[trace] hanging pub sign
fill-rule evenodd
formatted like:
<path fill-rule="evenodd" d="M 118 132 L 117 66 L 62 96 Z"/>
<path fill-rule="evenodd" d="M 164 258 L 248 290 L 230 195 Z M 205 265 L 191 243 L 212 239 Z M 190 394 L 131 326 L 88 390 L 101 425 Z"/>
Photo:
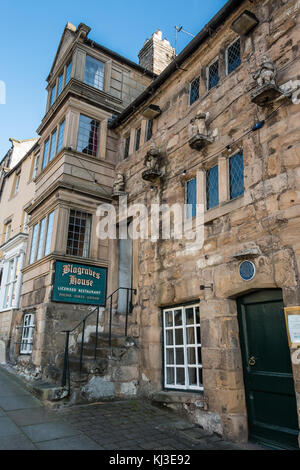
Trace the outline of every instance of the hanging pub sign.
<path fill-rule="evenodd" d="M 105 306 L 106 297 L 107 275 L 107 268 L 93 266 L 60 261 L 56 261 L 55 266 L 55 272 L 53 289 L 52 294 L 52 301 L 57 302 Z"/>
<path fill-rule="evenodd" d="M 295 347 L 300 347 L 300 306 L 295 306 L 297 307 L 288 307 L 284 309 L 285 311 L 286 326 L 287 328 L 288 338 L 290 347 L 294 348 Z"/>

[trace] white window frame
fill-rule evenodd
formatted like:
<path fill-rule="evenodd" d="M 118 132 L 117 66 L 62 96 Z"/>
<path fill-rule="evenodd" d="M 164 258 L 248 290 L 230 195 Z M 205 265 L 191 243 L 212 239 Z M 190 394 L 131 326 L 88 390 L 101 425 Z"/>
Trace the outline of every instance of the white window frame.
<path fill-rule="evenodd" d="M 7 310 L 13 308 L 17 308 L 17 304 L 13 305 L 13 295 L 16 291 L 18 278 L 20 271 L 20 267 L 21 257 L 22 256 L 18 255 L 8 261 L 8 267 L 6 280 L 4 286 L 4 295 L 2 309 Z M 8 301 L 9 298 L 9 303 Z"/>
<path fill-rule="evenodd" d="M 10 239 L 12 227 L 12 223 L 10 222 L 6 224 L 5 225 L 5 243 Z"/>
<path fill-rule="evenodd" d="M 20 354 L 25 355 L 23 354 L 27 354 L 27 355 L 32 353 L 33 336 L 34 328 L 35 328 L 34 319 L 35 315 L 32 313 L 26 313 L 28 314 L 24 314 L 22 326 L 21 338 L 20 347 Z"/>
<path fill-rule="evenodd" d="M 202 363 L 199 362 L 198 357 L 198 348 L 202 348 L 202 344 L 197 342 L 197 328 L 200 328 L 200 336 L 201 334 L 201 329 L 200 322 L 195 324 L 196 309 L 199 309 L 199 319 L 200 317 L 200 306 L 198 302 L 194 304 L 177 306 L 163 310 L 163 334 L 164 342 L 163 346 L 164 362 L 164 389 L 174 389 L 191 391 L 204 391 L 203 385 L 200 381 L 199 375 L 197 372 L 197 385 L 189 385 L 189 373 L 188 369 L 191 368 L 202 371 Z M 185 385 L 176 384 L 176 368 L 184 369 Z M 193 308 L 194 314 L 194 323 L 190 325 L 186 325 L 186 319 L 185 310 Z M 183 348 L 184 352 L 184 364 L 176 364 L 176 348 Z M 175 330 L 183 329 L 183 345 L 175 345 Z M 193 364 L 188 364 L 188 348 L 190 347 L 195 349 L 195 358 L 196 362 L 194 366 Z M 181 311 L 182 319 L 182 325 L 175 327 L 174 311 Z M 190 328 L 194 327 L 194 333 L 195 343 L 188 343 L 187 336 L 187 328 Z M 167 384 L 167 369 L 174 369 L 174 384 Z M 174 364 L 167 364 L 167 350 L 174 350 Z M 166 314 L 170 313 L 172 314 L 173 322 L 173 326 L 166 326 Z M 173 331 L 173 341 L 172 345 L 167 345 L 167 331 Z"/>

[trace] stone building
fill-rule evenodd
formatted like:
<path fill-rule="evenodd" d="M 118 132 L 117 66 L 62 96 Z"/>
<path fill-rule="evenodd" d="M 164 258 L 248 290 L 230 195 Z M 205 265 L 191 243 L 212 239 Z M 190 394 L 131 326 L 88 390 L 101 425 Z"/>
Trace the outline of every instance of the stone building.
<path fill-rule="evenodd" d="M 0 164 L 1 175 L 0 180 L 0 225 L 1 229 L 0 244 L 0 363 L 4 362 L 8 356 L 8 348 L 10 343 L 13 314 L 18 310 L 22 283 L 22 269 L 24 264 L 28 238 L 28 217 L 26 210 L 34 196 L 35 188 L 34 181 L 36 165 L 37 139 L 31 139 L 24 141 L 19 141 L 15 139 L 10 139 L 12 145 Z"/>
<path fill-rule="evenodd" d="M 15 318 L 14 339 L 24 333 L 24 315 L 34 314 L 33 345 L 27 355 L 21 355 L 16 347 L 10 359 L 39 369 L 44 377 L 59 383 L 64 356 L 70 369 L 77 361 L 64 352 L 65 330 L 69 330 L 69 350 L 74 357 L 84 343 L 88 355 L 100 330 L 101 357 L 89 370 L 82 392 L 100 397 L 141 395 L 186 412 L 194 422 L 235 441 L 257 440 L 276 447 L 294 448 L 299 446 L 300 390 L 300 367 L 297 346 L 300 298 L 299 273 L 300 262 L 299 225 L 300 140 L 299 67 L 300 14 L 298 0 L 230 0 L 177 57 L 158 31 L 146 42 L 139 56 L 142 68 L 87 39 L 88 27 L 67 25 L 48 80 L 49 97 L 46 114 L 39 129 L 41 154 L 34 200 L 28 211 L 30 215 L 30 246 L 23 274 L 21 306 Z M 133 210 L 139 209 L 139 228 L 147 221 L 153 207 L 176 205 L 186 220 L 203 234 L 202 240 L 175 236 L 174 214 L 170 215 L 171 237 L 98 239 L 99 205 L 112 202 L 118 211 L 120 200 L 127 195 L 128 216 L 118 212 L 118 231 L 132 224 Z M 96 276 L 99 269 L 107 268 L 107 295 L 122 287 L 136 290 L 130 296 L 130 313 L 127 326 L 124 312 L 128 304 L 120 292 L 107 311 L 102 303 L 99 330 L 90 316 L 85 330 L 70 331 L 89 311 L 89 306 L 79 301 L 61 303 L 57 301 L 55 288 L 60 262 L 64 273 L 79 273 L 78 268 Z M 110 349 L 105 347 L 110 326 L 119 334 L 125 324 L 127 336 L 125 344 L 116 335 Z M 284 310 L 293 317 L 288 341 Z M 168 210 L 160 215 L 160 228 L 168 224 Z M 202 208 L 200 223 L 198 228 L 198 208 Z M 62 281 L 59 289 L 67 289 Z"/>

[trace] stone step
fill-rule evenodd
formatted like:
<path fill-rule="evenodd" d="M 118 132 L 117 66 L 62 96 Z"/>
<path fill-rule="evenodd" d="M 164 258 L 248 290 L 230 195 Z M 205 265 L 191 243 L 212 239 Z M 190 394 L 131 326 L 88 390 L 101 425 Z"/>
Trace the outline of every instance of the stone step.
<path fill-rule="evenodd" d="M 63 387 L 47 382 L 40 380 L 33 382 L 27 382 L 26 387 L 36 396 L 43 401 L 49 401 L 49 402 L 62 400 L 67 397 L 68 393 L 67 389 Z"/>
<path fill-rule="evenodd" d="M 85 373 L 99 375 L 105 374 L 108 364 L 108 359 L 104 358 L 97 358 L 95 362 L 94 357 L 83 357 L 82 362 L 82 373 Z M 69 359 L 70 374 L 80 372 L 80 355 L 71 355 Z"/>
<path fill-rule="evenodd" d="M 121 335 L 113 334 L 111 339 L 111 343 L 112 347 L 123 347 L 126 339 L 124 335 Z M 107 333 L 98 333 L 98 345 L 99 347 L 103 346 L 107 346 L 108 348 L 109 340 L 109 334 Z M 92 332 L 89 337 L 89 344 L 95 344 L 96 340 L 96 333 Z"/>

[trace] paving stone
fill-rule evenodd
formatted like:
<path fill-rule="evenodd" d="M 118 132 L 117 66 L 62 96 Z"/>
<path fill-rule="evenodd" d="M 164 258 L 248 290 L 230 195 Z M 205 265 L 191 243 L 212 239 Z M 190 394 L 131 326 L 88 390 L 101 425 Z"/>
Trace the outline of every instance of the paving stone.
<path fill-rule="evenodd" d="M 13 410 L 31 408 L 38 407 L 42 406 L 40 402 L 35 398 L 32 396 L 27 396 L 23 396 L 1 397 L 1 408 L 5 411 L 9 411 Z"/>
<path fill-rule="evenodd" d="M 48 441 L 36 444 L 40 450 L 101 450 L 102 448 L 93 441 L 87 437 L 80 435 L 81 436 L 76 436 L 58 439 Z"/>
<path fill-rule="evenodd" d="M 17 434 L 20 432 L 19 429 L 12 420 L 7 417 L 0 417 L 0 436 L 7 436 Z"/>
<path fill-rule="evenodd" d="M 0 436 L 0 450 L 36 450 L 36 448 L 34 444 L 23 434 L 19 433 L 20 434 L 14 434 L 13 436 L 9 435 L 4 436 Z"/>
<path fill-rule="evenodd" d="M 38 424 L 52 421 L 56 421 L 60 418 L 56 414 L 43 407 L 36 407 L 38 408 L 24 409 L 7 412 L 7 416 L 11 418 L 17 425 L 21 426 Z"/>
<path fill-rule="evenodd" d="M 51 422 L 49 423 L 45 423 L 27 426 L 23 426 L 22 429 L 23 431 L 32 441 L 37 442 L 47 441 L 61 438 L 65 437 L 69 437 L 80 434 L 77 430 L 70 426 L 64 423 L 58 422 Z"/>

